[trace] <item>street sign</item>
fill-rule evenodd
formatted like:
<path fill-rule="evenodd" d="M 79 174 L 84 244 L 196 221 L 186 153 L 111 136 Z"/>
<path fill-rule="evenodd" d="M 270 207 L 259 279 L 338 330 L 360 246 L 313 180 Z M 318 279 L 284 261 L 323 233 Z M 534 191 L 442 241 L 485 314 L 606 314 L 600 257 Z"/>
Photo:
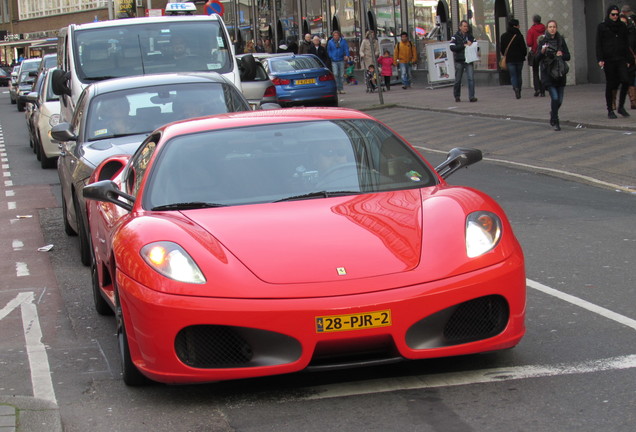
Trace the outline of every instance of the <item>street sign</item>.
<path fill-rule="evenodd" d="M 205 12 L 209 15 L 214 14 L 218 14 L 219 16 L 223 16 L 224 12 L 224 5 L 218 0 L 209 0 L 205 5 Z"/>

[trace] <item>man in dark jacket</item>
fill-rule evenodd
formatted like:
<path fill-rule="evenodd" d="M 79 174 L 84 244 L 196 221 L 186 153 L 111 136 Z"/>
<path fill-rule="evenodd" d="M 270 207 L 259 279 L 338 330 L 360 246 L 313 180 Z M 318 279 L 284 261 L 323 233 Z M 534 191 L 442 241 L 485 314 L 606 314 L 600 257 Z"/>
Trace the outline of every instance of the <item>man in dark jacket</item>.
<path fill-rule="evenodd" d="M 456 102 L 460 102 L 461 84 L 464 70 L 466 71 L 469 93 L 469 102 L 478 102 L 475 96 L 474 77 L 474 68 L 472 63 L 466 63 L 465 58 L 465 47 L 471 45 L 476 41 L 469 29 L 469 23 L 463 19 L 460 23 L 459 29 L 455 35 L 451 37 L 450 44 L 450 50 L 454 53 L 455 71 L 455 81 L 453 91 Z"/>
<path fill-rule="evenodd" d="M 596 55 L 599 66 L 604 70 L 606 78 L 606 87 L 605 94 L 608 113 L 608 118 L 613 119 L 617 118 L 612 105 L 612 91 L 620 88 L 619 100 L 617 112 L 625 117 L 629 116 L 628 112 L 625 110 L 624 105 L 629 85 L 628 78 L 628 64 L 634 60 L 629 58 L 628 39 L 628 27 L 619 20 L 619 16 L 620 12 L 618 6 L 612 4 L 607 10 L 607 14 L 605 20 L 599 24 L 597 31 L 596 46 Z"/>
<path fill-rule="evenodd" d="M 307 53 L 316 55 L 317 57 L 321 59 L 327 68 L 331 69 L 331 64 L 325 47 L 322 46 L 320 36 L 315 35 L 312 40 L 312 44 L 309 48 Z"/>

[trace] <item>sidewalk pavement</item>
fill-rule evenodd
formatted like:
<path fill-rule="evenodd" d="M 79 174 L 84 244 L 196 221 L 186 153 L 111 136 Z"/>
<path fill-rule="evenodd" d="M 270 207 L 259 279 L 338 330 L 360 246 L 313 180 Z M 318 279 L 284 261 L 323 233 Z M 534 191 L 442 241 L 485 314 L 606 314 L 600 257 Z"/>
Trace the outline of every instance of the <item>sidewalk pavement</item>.
<path fill-rule="evenodd" d="M 529 88 L 523 88 L 521 99 L 516 99 L 510 85 L 496 86 L 476 86 L 477 102 L 472 103 L 468 101 L 466 85 L 462 87 L 461 102 L 456 103 L 452 93 L 452 86 L 430 89 L 416 81 L 410 89 L 404 90 L 400 84 L 391 86 L 391 91 L 382 93 L 384 104 L 380 104 L 378 93 L 366 93 L 366 87 L 361 81 L 359 85 L 345 85 L 345 94 L 340 95 L 340 106 L 366 111 L 376 109 L 398 107 L 485 117 L 532 121 L 545 125 L 546 130 L 551 130 L 549 123 L 550 99 L 547 91 L 545 97 L 533 97 L 534 91 Z M 627 192 L 636 193 L 636 110 L 631 110 L 628 98 L 625 105 L 630 117 L 623 117 L 619 115 L 617 119 L 608 119 L 604 96 L 605 84 L 584 84 L 567 86 L 565 90 L 564 101 L 559 113 L 562 131 L 554 132 L 555 142 L 572 138 L 572 128 L 608 129 L 621 132 L 627 135 L 634 133 L 633 145 L 620 148 L 622 161 L 619 166 L 608 164 L 599 155 L 595 168 L 605 170 L 601 183 L 606 182 L 605 186 L 617 184 L 629 186 L 620 189 Z M 617 151 L 612 145 L 612 140 L 582 140 L 576 144 L 578 152 L 586 157 Z M 528 152 L 524 154 L 525 162 L 532 151 L 533 142 L 527 142 Z M 544 166 L 542 160 L 537 159 L 529 163 L 540 167 Z M 582 173 L 576 173 L 576 167 L 572 165 L 572 172 L 580 177 Z M 554 145 L 555 154 L 560 150 Z M 543 148 L 542 153 L 551 150 Z"/>

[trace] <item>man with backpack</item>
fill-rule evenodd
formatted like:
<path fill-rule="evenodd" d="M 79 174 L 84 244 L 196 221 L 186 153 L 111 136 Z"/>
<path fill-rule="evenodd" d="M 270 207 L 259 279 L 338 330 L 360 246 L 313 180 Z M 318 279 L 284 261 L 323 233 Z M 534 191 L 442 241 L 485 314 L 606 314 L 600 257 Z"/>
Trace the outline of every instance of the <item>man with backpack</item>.
<path fill-rule="evenodd" d="M 407 89 L 411 87 L 410 77 L 412 64 L 416 64 L 417 60 L 417 51 L 414 44 L 409 39 L 407 32 L 402 32 L 400 36 L 401 40 L 396 45 L 394 52 L 394 63 L 399 69 L 403 89 Z"/>

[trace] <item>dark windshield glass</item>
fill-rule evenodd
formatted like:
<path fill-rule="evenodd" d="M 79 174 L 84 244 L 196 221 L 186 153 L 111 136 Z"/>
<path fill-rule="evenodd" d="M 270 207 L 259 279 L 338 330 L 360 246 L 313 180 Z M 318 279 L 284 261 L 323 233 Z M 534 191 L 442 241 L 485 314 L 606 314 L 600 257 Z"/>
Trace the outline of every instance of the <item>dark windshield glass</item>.
<path fill-rule="evenodd" d="M 418 188 L 436 184 L 436 178 L 420 157 L 408 146 L 383 125 L 371 120 L 340 120 L 285 123 L 220 130 L 181 136 L 165 144 L 153 169 L 143 203 L 146 209 L 178 203 L 191 202 L 214 203 L 218 205 L 235 205 L 301 199 L 319 199 L 334 196 Z"/>
<path fill-rule="evenodd" d="M 88 82 L 116 77 L 151 74 L 170 72 L 209 71 L 224 73 L 232 71 L 233 65 L 228 43 L 218 22 L 214 21 L 186 21 L 182 22 L 166 21 L 168 22 L 127 25 L 97 29 L 87 29 L 76 32 L 75 59 L 79 79 L 83 82 Z"/>
<path fill-rule="evenodd" d="M 324 66 L 318 62 L 316 58 L 309 56 L 304 57 L 296 56 L 298 57 L 282 58 L 274 58 L 270 60 L 271 70 L 274 73 L 294 72 L 297 71 L 319 68 L 323 68 Z"/>
<path fill-rule="evenodd" d="M 145 87 L 109 93 L 95 97 L 91 102 L 86 127 L 86 135 L 90 141 L 117 136 L 148 133 L 165 124 L 182 119 L 229 112 L 249 110 L 249 106 L 245 103 L 236 89 L 221 83 L 211 82 L 209 83 L 177 84 Z"/>

